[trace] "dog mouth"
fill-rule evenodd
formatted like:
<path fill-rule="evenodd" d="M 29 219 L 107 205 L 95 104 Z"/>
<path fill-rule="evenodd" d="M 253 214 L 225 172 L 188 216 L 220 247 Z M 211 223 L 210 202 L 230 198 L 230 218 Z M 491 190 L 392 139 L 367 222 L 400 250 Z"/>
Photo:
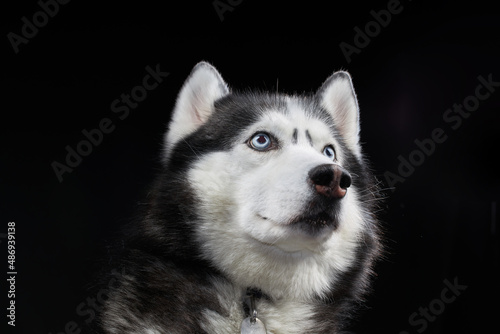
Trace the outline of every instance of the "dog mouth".
<path fill-rule="evenodd" d="M 332 230 L 336 230 L 339 224 L 336 215 L 326 211 L 321 211 L 314 213 L 302 214 L 291 219 L 283 222 L 278 222 L 263 215 L 257 214 L 257 217 L 262 220 L 274 222 L 272 223 L 283 226 L 288 226 L 295 230 L 299 230 L 309 235 L 314 236 L 322 233 L 324 229 Z"/>
<path fill-rule="evenodd" d="M 271 239 L 263 240 L 259 238 L 252 238 L 262 244 L 280 249 L 286 253 L 320 253 L 324 250 L 325 242 L 331 235 L 338 225 L 335 218 L 327 212 L 321 212 L 311 215 L 300 215 L 288 221 L 280 223 L 267 217 L 257 214 L 258 218 L 265 221 L 270 222 L 274 225 L 279 226 L 285 230 L 284 234 L 274 240 Z"/>
<path fill-rule="evenodd" d="M 313 214 L 299 216 L 292 220 L 288 225 L 292 227 L 296 228 L 312 236 L 316 235 L 321 234 L 326 230 L 336 230 L 338 226 L 337 218 L 328 212 L 322 210 L 321 212 Z"/>

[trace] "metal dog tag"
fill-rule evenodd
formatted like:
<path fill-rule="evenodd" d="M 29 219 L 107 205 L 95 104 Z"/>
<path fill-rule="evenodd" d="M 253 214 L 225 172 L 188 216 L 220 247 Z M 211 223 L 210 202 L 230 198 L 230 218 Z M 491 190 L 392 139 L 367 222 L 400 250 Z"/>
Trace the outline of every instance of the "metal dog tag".
<path fill-rule="evenodd" d="M 267 334 L 266 328 L 264 324 L 260 319 L 256 318 L 255 317 L 253 323 L 252 321 L 252 317 L 247 317 L 242 321 L 241 328 L 241 334 Z"/>

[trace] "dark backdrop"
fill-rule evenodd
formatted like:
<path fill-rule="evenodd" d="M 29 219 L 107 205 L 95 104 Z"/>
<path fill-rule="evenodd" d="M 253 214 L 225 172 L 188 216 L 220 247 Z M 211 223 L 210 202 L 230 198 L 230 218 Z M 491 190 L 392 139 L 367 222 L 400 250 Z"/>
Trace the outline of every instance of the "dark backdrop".
<path fill-rule="evenodd" d="M 53 1 L 30 1 L 2 5 L 2 85 L 0 159 L 0 234 L 2 261 L 2 326 L 14 333 L 75 333 L 90 317 L 93 296 L 86 290 L 107 242 L 133 215 L 156 171 L 161 139 L 179 88 L 195 63 L 205 59 L 216 66 L 233 89 L 251 87 L 292 93 L 314 91 L 334 70 L 345 69 L 352 74 L 361 109 L 363 146 L 384 189 L 386 198 L 380 215 L 384 224 L 387 249 L 386 257 L 378 266 L 374 289 L 355 329 L 358 333 L 482 333 L 498 316 L 498 217 L 499 189 L 498 164 L 500 120 L 500 18 L 496 8 L 484 2 L 386 0 L 361 3 L 284 2 L 280 4 L 251 0 L 132 2 L 73 1 L 55 6 Z M 113 128 L 60 182 L 51 164 L 55 161 L 65 163 L 68 146 L 74 149 L 85 137 L 82 131 L 96 129 L 107 118 Z M 16 222 L 16 328 L 7 325 L 7 223 Z M 170 74 L 127 114 L 113 112 L 111 104 L 123 94 L 138 93 L 148 65 Z M 38 13 L 45 7 L 49 14 Z"/>

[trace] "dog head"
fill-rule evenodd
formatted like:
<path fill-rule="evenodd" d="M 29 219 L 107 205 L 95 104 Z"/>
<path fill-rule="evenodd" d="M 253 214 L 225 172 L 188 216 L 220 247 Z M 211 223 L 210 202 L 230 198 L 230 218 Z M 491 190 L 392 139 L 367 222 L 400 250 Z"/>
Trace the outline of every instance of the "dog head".
<path fill-rule="evenodd" d="M 165 168 L 191 192 L 189 220 L 182 223 L 193 225 L 201 255 L 229 277 L 236 285 L 258 287 L 271 295 L 304 298 L 325 293 L 340 275 L 354 263 L 359 242 L 371 223 L 370 214 L 363 205 L 371 183 L 363 163 L 359 140 L 359 117 L 357 100 L 349 74 L 341 71 L 330 76 L 315 94 L 308 96 L 296 96 L 262 93 L 232 93 L 215 68 L 203 61 L 195 67 L 180 91 L 165 140 L 163 159 Z"/>

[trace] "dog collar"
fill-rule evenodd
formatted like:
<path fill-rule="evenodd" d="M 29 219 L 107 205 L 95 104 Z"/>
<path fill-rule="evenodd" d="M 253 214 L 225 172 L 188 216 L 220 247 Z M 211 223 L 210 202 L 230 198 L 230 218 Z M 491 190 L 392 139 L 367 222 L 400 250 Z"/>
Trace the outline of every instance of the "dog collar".
<path fill-rule="evenodd" d="M 257 317 L 258 313 L 255 304 L 255 298 L 261 298 L 263 294 L 260 290 L 253 289 L 247 288 L 244 304 L 248 309 L 249 316 L 244 319 L 241 324 L 241 334 L 267 334 L 266 328 L 263 322 Z"/>

